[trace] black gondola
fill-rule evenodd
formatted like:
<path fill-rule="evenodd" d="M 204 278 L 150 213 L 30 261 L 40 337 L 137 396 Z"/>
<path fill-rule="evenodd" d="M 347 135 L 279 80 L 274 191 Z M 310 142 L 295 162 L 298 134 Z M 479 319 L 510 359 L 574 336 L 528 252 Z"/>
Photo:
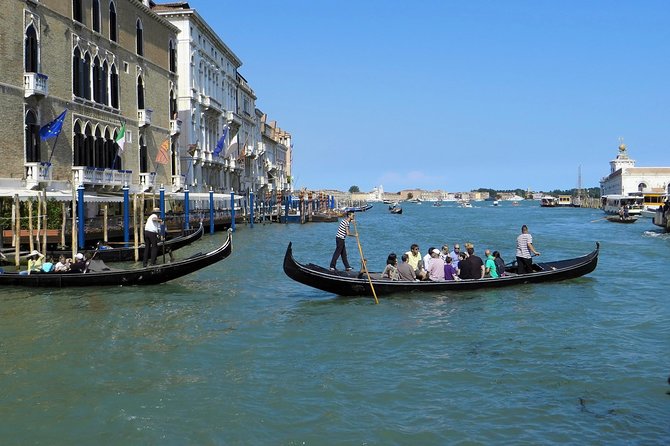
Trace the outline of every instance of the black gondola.
<path fill-rule="evenodd" d="M 386 279 L 382 279 L 380 273 L 370 273 L 370 278 L 377 296 L 381 296 L 396 293 L 423 292 L 448 292 L 500 287 L 522 284 L 565 280 L 580 277 L 591 272 L 596 269 L 600 245 L 596 242 L 596 248 L 590 254 L 573 259 L 548 262 L 540 262 L 533 265 L 535 272 L 521 275 L 515 273 L 516 266 L 508 266 L 504 277 L 467 280 L 434 282 L 430 281 L 393 281 Z M 372 296 L 372 292 L 367 275 L 356 272 L 334 271 L 312 264 L 303 265 L 295 261 L 292 251 L 292 243 L 289 243 L 285 255 L 283 266 L 285 273 L 292 279 L 305 285 L 342 296 Z"/>
<path fill-rule="evenodd" d="M 165 254 L 171 254 L 173 251 L 186 246 L 202 238 L 204 232 L 204 228 L 201 222 L 198 229 L 193 233 L 172 238 L 158 244 L 158 251 L 161 256 L 164 250 Z M 111 262 L 134 261 L 135 257 L 134 251 L 134 247 L 119 247 L 115 248 L 97 249 L 93 251 L 95 257 L 93 258 L 107 262 Z M 65 255 L 65 257 L 72 257 L 72 251 L 53 251 L 47 253 L 57 260 L 60 255 Z M 138 247 L 139 260 L 143 258 L 145 245 L 143 244 Z"/>
<path fill-rule="evenodd" d="M 228 236 L 223 244 L 212 252 L 195 254 L 183 260 L 144 268 L 125 270 L 109 268 L 101 261 L 92 260 L 86 273 L 33 273 L 25 276 L 15 272 L 5 272 L 0 275 L 0 286 L 13 286 L 59 288 L 68 287 L 136 285 L 150 285 L 162 283 L 181 277 L 209 266 L 228 257 L 232 251 L 232 232 L 229 231 Z"/>

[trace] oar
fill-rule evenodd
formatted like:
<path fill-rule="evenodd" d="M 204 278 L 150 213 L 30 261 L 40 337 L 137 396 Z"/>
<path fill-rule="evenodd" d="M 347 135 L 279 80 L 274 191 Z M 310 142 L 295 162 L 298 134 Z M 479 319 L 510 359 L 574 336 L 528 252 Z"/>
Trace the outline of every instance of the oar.
<path fill-rule="evenodd" d="M 609 218 L 607 217 L 609 216 L 604 216 L 606 217 L 599 218 L 595 220 L 593 220 L 590 222 L 595 222 L 605 219 Z"/>
<path fill-rule="evenodd" d="M 363 254 L 362 248 L 359 237 L 359 234 L 355 220 L 353 220 L 354 224 L 354 228 L 356 232 L 356 237 L 360 255 L 362 260 L 363 268 L 364 271 L 367 276 L 373 295 L 376 304 L 380 303 L 379 302 L 367 267 L 367 263 Z"/>

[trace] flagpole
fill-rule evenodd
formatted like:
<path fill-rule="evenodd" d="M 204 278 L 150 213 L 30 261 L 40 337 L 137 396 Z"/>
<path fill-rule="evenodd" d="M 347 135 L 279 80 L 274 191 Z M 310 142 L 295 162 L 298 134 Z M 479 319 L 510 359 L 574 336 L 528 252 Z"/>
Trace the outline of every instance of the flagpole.
<path fill-rule="evenodd" d="M 61 132 L 59 132 L 56 136 L 56 137 L 52 146 L 52 149 L 48 161 L 49 165 L 51 165 L 51 161 L 54 153 L 57 142 Z"/>

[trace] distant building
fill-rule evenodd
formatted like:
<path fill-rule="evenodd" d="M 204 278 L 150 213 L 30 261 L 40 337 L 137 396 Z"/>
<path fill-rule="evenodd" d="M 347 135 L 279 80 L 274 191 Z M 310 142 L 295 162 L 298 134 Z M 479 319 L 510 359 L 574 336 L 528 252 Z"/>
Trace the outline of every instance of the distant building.
<path fill-rule="evenodd" d="M 633 193 L 666 193 L 670 184 L 670 167 L 635 167 L 635 160 L 629 158 L 626 145 L 620 144 L 616 158 L 610 161 L 610 174 L 600 180 L 601 195 L 627 195 Z"/>

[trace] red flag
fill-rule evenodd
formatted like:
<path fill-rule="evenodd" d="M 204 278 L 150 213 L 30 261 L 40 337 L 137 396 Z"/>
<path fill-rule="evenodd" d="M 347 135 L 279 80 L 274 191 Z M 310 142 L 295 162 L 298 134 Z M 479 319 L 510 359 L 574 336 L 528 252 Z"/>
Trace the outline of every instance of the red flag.
<path fill-rule="evenodd" d="M 161 145 L 158 152 L 156 159 L 156 163 L 166 165 L 164 164 L 168 164 L 169 160 L 169 139 L 168 137 Z"/>

